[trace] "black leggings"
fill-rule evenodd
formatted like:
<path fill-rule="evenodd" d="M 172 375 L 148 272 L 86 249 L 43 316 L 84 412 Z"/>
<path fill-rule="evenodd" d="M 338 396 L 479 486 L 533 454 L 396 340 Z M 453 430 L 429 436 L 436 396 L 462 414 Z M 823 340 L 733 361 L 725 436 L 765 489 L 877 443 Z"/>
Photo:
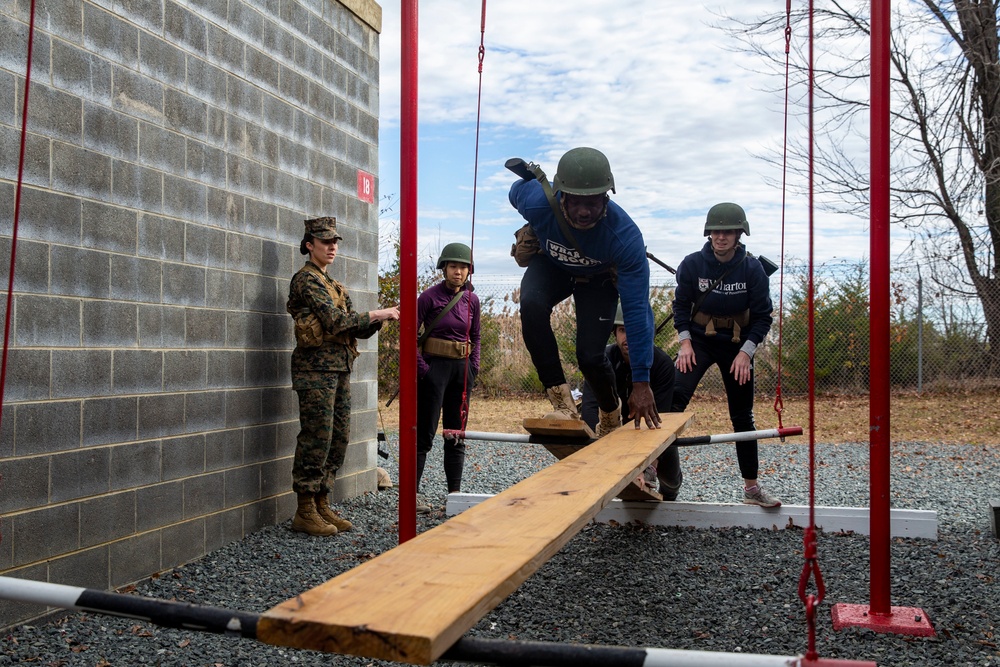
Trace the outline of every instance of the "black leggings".
<path fill-rule="evenodd" d="M 467 388 L 467 396 L 471 394 L 475 378 L 470 367 L 466 383 L 466 360 L 437 357 L 427 357 L 429 371 L 418 383 L 417 426 L 417 484 L 419 488 L 427 454 L 431 449 L 440 419 L 443 429 L 464 429 L 461 416 L 463 389 Z M 444 469 L 449 493 L 460 491 L 466 452 L 465 440 L 444 438 Z"/>
<path fill-rule="evenodd" d="M 552 328 L 551 317 L 554 307 L 572 294 L 576 311 L 576 356 L 578 367 L 592 389 L 601 409 L 609 413 L 617 408 L 618 402 L 613 369 L 605 354 L 605 348 L 611 333 L 618 300 L 618 292 L 609 273 L 576 279 L 558 266 L 546 256 L 538 255 L 529 264 L 521 280 L 520 311 L 523 338 L 542 385 L 547 388 L 565 384 L 566 380 L 555 335 Z"/>
<path fill-rule="evenodd" d="M 740 350 L 740 344 L 733 343 L 730 336 L 707 337 L 693 334 L 691 339 L 696 364 L 690 372 L 684 373 L 677 369 L 672 412 L 683 412 L 689 403 L 700 381 L 708 369 L 715 363 L 719 368 L 726 392 L 730 418 L 734 432 L 756 431 L 753 411 L 754 399 L 754 381 L 753 364 L 751 359 L 751 376 L 749 381 L 740 385 L 730 371 L 733 361 Z M 759 466 L 757 439 L 736 444 L 737 457 L 743 479 L 757 479 Z"/>

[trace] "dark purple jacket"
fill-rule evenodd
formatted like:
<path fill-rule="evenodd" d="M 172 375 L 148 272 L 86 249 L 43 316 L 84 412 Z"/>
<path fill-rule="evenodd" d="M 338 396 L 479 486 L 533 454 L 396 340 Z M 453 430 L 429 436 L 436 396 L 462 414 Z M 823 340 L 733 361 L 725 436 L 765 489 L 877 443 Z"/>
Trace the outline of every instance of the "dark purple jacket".
<path fill-rule="evenodd" d="M 436 325 L 430 336 L 446 340 L 461 341 L 471 341 L 472 349 L 469 360 L 472 371 L 477 375 L 480 367 L 480 300 L 471 288 L 471 283 L 467 283 L 462 289 L 462 296 L 459 301 Z M 419 294 L 417 308 L 417 327 L 428 326 L 448 304 L 455 294 L 446 287 L 446 282 L 442 281 Z M 423 377 L 429 369 L 428 363 L 422 354 L 417 354 L 418 376 Z"/>

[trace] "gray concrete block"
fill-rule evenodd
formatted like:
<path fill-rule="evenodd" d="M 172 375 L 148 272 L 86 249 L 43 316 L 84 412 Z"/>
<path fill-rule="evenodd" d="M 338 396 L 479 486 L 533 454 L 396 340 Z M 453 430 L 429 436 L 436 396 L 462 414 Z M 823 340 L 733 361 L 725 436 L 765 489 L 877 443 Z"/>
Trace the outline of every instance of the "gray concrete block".
<path fill-rule="evenodd" d="M 186 142 L 183 135 L 152 122 L 141 122 L 139 126 L 139 159 L 143 166 L 177 175 L 184 173 L 186 154 Z"/>
<path fill-rule="evenodd" d="M 271 241 L 265 239 L 262 243 L 262 256 L 259 271 L 260 275 L 276 278 L 283 287 L 282 292 L 287 294 L 287 284 L 297 267 L 293 268 L 287 245 Z M 256 220 L 255 225 L 268 225 L 268 236 L 274 236 L 276 232 L 276 221 L 273 217 L 270 221 Z"/>
<path fill-rule="evenodd" d="M 161 474 L 164 481 L 188 477 L 205 472 L 205 439 L 203 434 L 175 438 L 163 439 L 161 449 L 162 453 Z"/>
<path fill-rule="evenodd" d="M 184 427 L 184 394 L 168 394 L 170 395 L 139 396 L 138 438 L 145 439 L 182 434 Z"/>
<path fill-rule="evenodd" d="M 60 398 L 109 395 L 111 388 L 111 369 L 112 354 L 111 350 L 54 350 L 52 354 L 52 385 L 51 389 L 53 398 Z"/>
<path fill-rule="evenodd" d="M 41 604 L 25 603 L 6 600 L 0 600 L 0 623 L 6 627 L 28 619 L 36 618 L 44 615 L 49 608 Z M 4 576 L 36 581 L 48 582 L 48 564 L 41 564 L 4 572 Z M 5 535 L 10 533 L 5 531 Z"/>
<path fill-rule="evenodd" d="M 113 13 L 101 9 L 91 4 L 83 4 L 83 41 L 86 48 L 99 54 L 110 61 L 123 64 L 134 69 L 138 61 L 138 28 Z"/>
<path fill-rule="evenodd" d="M 206 518 L 206 530 L 207 540 L 218 541 L 225 544 L 242 539 L 246 534 L 243 529 L 243 509 L 238 507 Z M 208 528 L 209 526 L 213 526 L 212 530 L 216 531 L 210 534 Z M 217 523 L 212 520 L 217 517 Z"/>
<path fill-rule="evenodd" d="M 80 502 L 80 533 L 81 547 L 84 548 L 126 537 L 135 533 L 137 510 L 135 491 L 127 491 Z"/>
<path fill-rule="evenodd" d="M 237 77 L 229 77 L 226 92 L 227 96 L 226 105 L 229 112 L 241 119 L 249 121 L 255 125 L 260 123 L 262 116 L 262 110 L 263 92 L 256 86 L 245 79 Z M 247 48 L 248 53 L 255 50 L 251 48 Z M 258 145 L 257 150 L 261 150 Z"/>
<path fill-rule="evenodd" d="M 141 488 L 136 490 L 136 530 L 141 533 L 175 523 L 182 519 L 183 511 L 183 483 L 178 480 Z"/>
<path fill-rule="evenodd" d="M 61 451 L 79 448 L 81 441 L 81 401 L 67 401 L 18 404 L 16 412 L 16 434 L 13 453 L 20 457 Z"/>
<path fill-rule="evenodd" d="M 3 493 L 0 493 L 0 513 L 7 513 L 46 505 L 49 501 L 49 457 L 32 457 L 17 459 L 0 459 L 0 476 Z"/>
<path fill-rule="evenodd" d="M 138 221 L 138 255 L 173 262 L 179 262 L 184 260 L 185 246 L 185 223 L 181 221 L 154 215 L 140 214 Z"/>
<path fill-rule="evenodd" d="M 112 163 L 112 194 L 111 201 L 118 205 L 155 213 L 162 211 L 163 204 L 162 189 L 162 173 L 135 163 L 115 160 Z"/>
<path fill-rule="evenodd" d="M 14 324 L 14 344 L 25 347 L 77 347 L 80 343 L 80 302 L 76 299 L 44 296 L 20 295 L 15 297 L 15 311 L 17 315 Z"/>
<path fill-rule="evenodd" d="M 207 195 L 208 219 L 211 224 L 221 228 L 233 230 L 243 230 L 245 226 L 245 197 L 227 190 L 215 187 L 209 187 Z M 225 174 L 223 169 L 223 179 Z"/>
<path fill-rule="evenodd" d="M 243 275 L 237 272 L 208 269 L 206 276 L 207 299 L 206 305 L 211 308 L 217 308 L 227 310 L 239 311 L 243 309 Z"/>
<path fill-rule="evenodd" d="M 265 21 L 261 45 L 264 51 L 271 54 L 281 62 L 288 63 L 294 62 L 294 54 L 296 43 L 294 36 L 280 23 L 276 21 Z M 276 76 L 274 81 L 279 80 Z"/>
<path fill-rule="evenodd" d="M 224 150 L 190 138 L 186 143 L 186 164 L 185 175 L 189 177 L 219 188 L 227 187 L 226 176 L 226 162 L 227 156 Z"/>
<path fill-rule="evenodd" d="M 130 0 L 123 3 L 114 3 L 113 5 L 124 19 L 154 33 L 162 33 L 164 25 L 163 4 L 160 0 Z"/>
<path fill-rule="evenodd" d="M 229 508 L 250 503 L 261 498 L 260 465 L 254 464 L 224 471 L 225 479 L 225 506 Z"/>
<path fill-rule="evenodd" d="M 100 57 L 62 39 L 56 39 L 52 44 L 52 81 L 54 86 L 76 96 L 108 106 L 112 104 L 111 95 L 112 87 L 111 64 Z M 67 9 L 71 6 L 66 3 L 56 3 Z"/>
<path fill-rule="evenodd" d="M 185 309 L 181 307 L 161 306 L 139 306 L 139 344 L 143 347 L 160 347 L 175 348 L 184 346 L 185 326 Z"/>
<path fill-rule="evenodd" d="M 249 196 L 259 195 L 263 184 L 263 166 L 255 160 L 239 155 L 228 154 L 226 165 L 226 176 L 229 186 L 235 191 Z M 229 140 L 245 143 L 245 130 L 246 122 L 238 121 L 229 125 L 237 124 L 241 127 L 231 131 L 239 136 L 233 137 Z"/>
<path fill-rule="evenodd" d="M 30 91 L 31 129 L 37 133 L 79 146 L 83 141 L 83 101 L 75 96 L 40 83 L 33 78 Z"/>
<path fill-rule="evenodd" d="M 174 2 L 167 2 L 165 8 L 165 31 L 168 41 L 194 53 L 204 54 L 206 49 L 206 27 L 204 19 L 186 8 L 181 6 Z"/>
<path fill-rule="evenodd" d="M 206 469 L 212 471 L 226 469 L 241 465 L 243 461 L 243 429 L 229 429 L 206 433 Z"/>
<path fill-rule="evenodd" d="M 260 44 L 263 33 L 264 16 L 251 4 L 243 2 L 229 3 L 227 21 L 219 23 L 224 24 L 228 22 L 231 34 L 238 36 L 245 42 L 249 44 Z"/>
<path fill-rule="evenodd" d="M 256 463 L 268 460 L 272 460 L 276 457 L 277 445 L 276 441 L 277 429 L 273 424 L 263 424 L 265 425 L 249 426 L 244 431 L 244 463 Z"/>
<path fill-rule="evenodd" d="M 161 454 L 161 443 L 157 440 L 152 441 L 132 442 L 110 448 L 110 460 L 111 490 L 116 491 L 132 489 L 157 483 L 161 480 L 160 466 Z"/>
<path fill-rule="evenodd" d="M 148 303 L 160 303 L 162 291 L 161 261 L 151 260 L 114 254 L 110 257 L 111 265 L 111 293 L 110 298 L 125 301 L 136 301 Z"/>
<path fill-rule="evenodd" d="M 111 206 L 95 202 L 83 201 L 82 206 L 82 242 L 84 246 L 101 250 L 134 255 L 137 249 L 138 229 L 136 211 L 116 206 Z"/>
<path fill-rule="evenodd" d="M 278 296 L 279 292 L 278 279 L 270 277 L 248 274 L 244 276 L 245 307 L 249 310 L 261 313 L 268 313 L 283 312 L 285 308 L 285 302 L 283 298 L 279 303 Z M 288 278 L 281 280 L 281 292 L 286 291 Z"/>
<path fill-rule="evenodd" d="M 289 350 L 294 347 L 293 326 L 291 317 L 287 315 L 268 314 L 264 313 L 262 317 L 262 342 L 261 347 L 268 349 Z"/>
<path fill-rule="evenodd" d="M 127 442 L 135 440 L 137 428 L 137 397 L 123 397 L 121 398 L 97 398 L 85 400 L 83 404 L 83 446 L 91 446 Z"/>
<path fill-rule="evenodd" d="M 297 399 L 293 398 L 296 402 L 296 415 L 294 419 L 276 424 L 277 428 L 277 457 L 282 458 L 289 458 L 293 456 L 296 448 L 296 441 L 300 428 L 297 411 Z"/>
<path fill-rule="evenodd" d="M 208 386 L 214 388 L 224 388 L 241 387 L 246 385 L 246 353 L 241 350 L 215 350 L 208 356 Z"/>
<path fill-rule="evenodd" d="M 207 103 L 196 97 L 173 88 L 165 88 L 164 93 L 164 111 L 166 126 L 174 131 L 202 140 L 206 139 L 207 121 Z"/>
<path fill-rule="evenodd" d="M 186 316 L 186 346 L 190 348 L 222 348 L 225 344 L 225 311 L 218 310 L 196 309 L 187 309 Z"/>
<path fill-rule="evenodd" d="M 263 120 L 261 124 L 281 136 L 288 136 L 294 134 L 295 107 L 283 100 L 277 94 L 265 94 L 262 101 Z M 281 66 L 276 66 L 279 71 Z"/>
<path fill-rule="evenodd" d="M 87 449 L 55 454 L 51 458 L 51 485 L 50 492 L 51 502 L 58 503 L 108 492 L 110 488 L 110 451 L 106 448 L 89 448 Z"/>
<path fill-rule="evenodd" d="M 120 350 L 113 350 L 112 394 L 132 394 L 155 393 L 163 391 L 163 352 L 155 350 Z"/>
<path fill-rule="evenodd" d="M 202 475 L 184 480 L 184 518 L 191 518 L 217 512 L 223 510 L 224 492 L 224 474 L 220 472 Z"/>
<path fill-rule="evenodd" d="M 50 398 L 51 351 L 44 349 L 24 349 L 13 347 L 8 350 L 8 363 L 4 394 L 4 401 L 11 402 L 42 400 Z"/>
<path fill-rule="evenodd" d="M 105 544 L 98 547 L 71 554 L 52 560 L 49 565 L 49 582 L 65 585 L 98 590 L 107 590 L 109 586 L 109 563 L 108 548 Z"/>
<path fill-rule="evenodd" d="M 17 265 L 14 272 L 14 292 L 33 292 L 37 294 L 47 294 L 49 290 L 49 247 L 47 243 L 37 243 L 33 241 L 19 240 L 17 244 Z M 10 257 L 10 237 L 2 237 L 0 241 L 0 256 Z"/>
<path fill-rule="evenodd" d="M 244 202 L 246 227 L 261 230 L 263 236 L 269 239 L 282 234 L 280 225 L 276 234 L 275 229 L 279 208 L 271 203 L 261 201 L 248 196 Z M 302 234 L 298 233 L 298 238 L 293 239 L 295 246 L 294 252 L 298 256 L 298 249 Z M 292 249 L 286 245 L 285 250 L 290 259 L 292 253 Z M 298 264 L 297 257 L 294 264 Z"/>
<path fill-rule="evenodd" d="M 97 152 L 126 160 L 136 161 L 138 144 L 138 119 L 100 104 L 86 103 L 83 109 L 83 145 Z"/>
<path fill-rule="evenodd" d="M 207 381 L 207 355 L 204 351 L 181 350 L 164 352 L 164 390 L 170 392 L 197 390 L 205 389 Z"/>
<path fill-rule="evenodd" d="M 110 254 L 93 250 L 61 246 L 52 246 L 50 254 L 52 265 L 60 268 L 52 273 L 51 289 L 54 294 L 79 296 L 94 298 L 108 298 L 110 294 Z"/>
<path fill-rule="evenodd" d="M 205 282 L 205 269 L 201 267 L 174 263 L 164 263 L 162 267 L 163 295 L 164 304 L 169 304 L 189 306 L 204 306 L 206 297 Z"/>
<path fill-rule="evenodd" d="M 258 313 L 251 313 L 243 311 L 226 311 L 226 348 L 260 348 L 262 339 L 262 315 Z"/>
<path fill-rule="evenodd" d="M 164 565 L 171 567 L 189 562 L 201 557 L 206 553 L 205 544 L 205 521 L 202 517 L 179 524 L 166 527 L 161 531 L 162 556 Z"/>
<path fill-rule="evenodd" d="M 231 390 L 226 392 L 226 424 L 228 428 L 243 427 L 261 422 L 261 390 L 256 388 L 241 390 Z"/>
<path fill-rule="evenodd" d="M 111 191 L 112 159 L 97 152 L 54 140 L 52 144 L 51 183 L 53 189 L 64 192 L 70 192 L 79 197 L 105 201 L 110 199 Z"/>
<path fill-rule="evenodd" d="M 50 166 L 50 148 L 51 142 L 48 137 L 31 134 L 26 137 L 23 184 L 27 186 L 33 185 L 42 188 L 49 186 Z M 20 156 L 20 132 L 15 127 L 0 127 L 0 165 L 4 169 L 4 173 L 13 174 L 17 173 Z M 6 218 L 12 218 L 13 207 L 4 212 L 3 234 L 10 234 L 10 224 Z M 34 196 L 34 191 L 29 189 L 22 192 L 22 206 L 26 196 Z M 0 75 L 0 85 L 6 79 Z M 5 92 L 0 86 L 0 96 Z"/>
<path fill-rule="evenodd" d="M 263 462 L 261 466 L 261 492 L 263 497 L 275 496 L 286 492 L 291 488 L 292 478 L 292 465 L 293 461 L 290 457 L 281 459 Z"/>
<path fill-rule="evenodd" d="M 164 174 L 164 213 L 175 217 L 192 220 L 203 220 L 207 214 L 207 186 L 199 182 L 184 178 L 176 177 L 170 174 Z"/>
<path fill-rule="evenodd" d="M 223 428 L 225 424 L 225 398 L 223 392 L 210 391 L 206 392 L 189 393 L 185 395 L 185 431 L 190 432 L 209 431 Z"/>
<path fill-rule="evenodd" d="M 159 37 L 162 32 L 158 29 L 155 34 L 144 32 L 139 32 L 139 70 L 143 75 L 169 86 L 176 87 L 182 87 L 186 85 L 186 56 L 182 49 Z"/>
<path fill-rule="evenodd" d="M 79 504 L 72 503 L 43 509 L 16 515 L 11 518 L 11 527 L 6 539 L 12 541 L 13 551 L 13 566 L 19 566 L 49 558 L 77 549 L 79 545 Z"/>
<path fill-rule="evenodd" d="M 109 545 L 109 557 L 110 583 L 112 588 L 119 588 L 138 582 L 161 570 L 160 555 L 160 531 L 154 531 L 114 542 Z"/>
<path fill-rule="evenodd" d="M 184 229 L 185 251 L 185 262 L 215 268 L 226 268 L 226 232 L 221 229 L 212 227 L 206 227 L 200 224 L 185 224 Z"/>
<path fill-rule="evenodd" d="M 272 386 L 278 384 L 281 373 L 279 366 L 280 358 L 277 352 L 272 350 L 261 351 L 253 350 L 247 353 L 247 383 L 253 386 Z"/>
<path fill-rule="evenodd" d="M 227 232 L 226 239 L 227 268 L 231 270 L 244 271 L 250 273 L 258 273 L 261 264 L 262 254 L 262 239 Z"/>
<path fill-rule="evenodd" d="M 19 226 L 19 237 L 23 238 L 64 243 L 76 242 L 80 239 L 81 217 L 81 203 L 78 197 L 71 197 L 46 191 L 30 189 L 23 190 Z M 13 197 L 13 188 L 9 192 Z"/>
<path fill-rule="evenodd" d="M 213 26 L 208 26 L 208 59 L 189 55 L 187 59 L 187 90 L 195 97 L 219 108 L 225 108 L 227 104 L 227 80 L 237 78 L 229 75 L 229 71 L 240 77 L 243 71 L 242 54 L 242 43 L 227 36 L 219 29 Z M 227 45 L 238 47 L 239 53 L 239 61 L 238 69 L 232 69 L 227 62 L 215 56 L 212 52 L 221 51 L 228 55 L 230 50 Z"/>
<path fill-rule="evenodd" d="M 83 345 L 89 347 L 135 347 L 138 341 L 138 316 L 137 305 L 129 302 L 111 301 L 83 301 Z"/>

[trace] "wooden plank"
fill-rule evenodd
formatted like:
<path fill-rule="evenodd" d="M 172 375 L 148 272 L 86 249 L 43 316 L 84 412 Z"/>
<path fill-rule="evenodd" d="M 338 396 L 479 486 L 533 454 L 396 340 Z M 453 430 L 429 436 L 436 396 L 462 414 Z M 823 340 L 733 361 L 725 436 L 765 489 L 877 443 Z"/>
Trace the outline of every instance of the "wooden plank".
<path fill-rule="evenodd" d="M 584 421 L 580 420 L 533 418 L 525 418 L 522 423 L 523 428 L 531 434 L 536 435 L 560 437 L 589 438 L 594 438 L 597 436 Z"/>
<path fill-rule="evenodd" d="M 674 440 L 693 415 L 688 413 L 662 415 L 662 429 L 621 429 L 440 525 L 363 564 L 264 613 L 257 627 L 257 638 L 268 643 L 417 664 L 430 664 L 560 549 L 627 484 Z"/>
<path fill-rule="evenodd" d="M 664 502 L 656 504 L 645 502 L 625 502 L 615 499 L 593 518 L 595 522 L 624 524 L 634 522 L 660 526 L 676 526 L 702 528 L 723 528 L 738 527 L 760 529 L 802 528 L 809 524 L 809 508 L 801 505 L 783 505 L 779 508 L 767 509 L 751 505 L 684 502 Z M 868 508 L 856 508 L 819 506 L 814 509 L 817 527 L 827 532 L 851 532 L 863 535 L 870 534 L 870 514 Z M 895 509 L 890 510 L 890 536 L 937 540 L 937 515 L 934 510 Z M 458 494 L 448 495 L 446 510 L 448 515 L 458 514 L 492 496 L 485 494 Z"/>

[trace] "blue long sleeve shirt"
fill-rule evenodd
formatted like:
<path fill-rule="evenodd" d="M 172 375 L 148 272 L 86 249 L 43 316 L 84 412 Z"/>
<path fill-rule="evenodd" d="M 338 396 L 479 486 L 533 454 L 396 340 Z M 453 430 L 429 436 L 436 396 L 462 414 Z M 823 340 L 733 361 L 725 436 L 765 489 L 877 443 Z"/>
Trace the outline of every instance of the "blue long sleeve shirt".
<path fill-rule="evenodd" d="M 638 227 L 625 211 L 613 201 L 609 201 L 605 218 L 589 230 L 572 229 L 572 233 L 584 254 L 581 258 L 573 244 L 563 234 L 539 181 L 517 180 L 509 191 L 509 201 L 529 224 L 539 239 L 543 255 L 572 275 L 587 276 L 606 272 L 614 268 L 617 274 L 617 285 L 630 345 L 630 357 L 633 382 L 648 382 L 653 358 L 654 319 L 649 300 L 649 269 L 643 237 Z"/>

